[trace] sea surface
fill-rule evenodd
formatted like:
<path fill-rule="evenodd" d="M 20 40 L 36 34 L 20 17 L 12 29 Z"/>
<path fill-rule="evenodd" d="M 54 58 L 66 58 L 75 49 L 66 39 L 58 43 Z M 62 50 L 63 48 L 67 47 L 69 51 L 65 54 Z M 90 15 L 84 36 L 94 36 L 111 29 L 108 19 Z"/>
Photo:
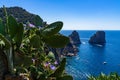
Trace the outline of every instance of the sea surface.
<path fill-rule="evenodd" d="M 106 35 L 106 42 L 108 42 L 104 45 L 106 46 L 98 45 L 92 45 L 88 43 L 89 38 L 97 31 L 90 31 L 92 30 L 88 31 L 90 30 L 84 31 L 85 30 L 81 31 L 78 31 L 82 43 L 79 47 L 79 51 L 77 56 L 73 57 L 67 57 L 66 72 L 71 75 L 73 76 L 74 80 L 87 80 L 87 76 L 92 75 L 96 76 L 100 74 L 102 72 L 106 74 L 109 74 L 111 72 L 118 72 L 120 75 L 120 31 L 105 31 Z M 61 33 L 67 36 L 72 33 L 72 30 L 62 30 Z M 105 63 L 107 64 L 104 64 Z"/>

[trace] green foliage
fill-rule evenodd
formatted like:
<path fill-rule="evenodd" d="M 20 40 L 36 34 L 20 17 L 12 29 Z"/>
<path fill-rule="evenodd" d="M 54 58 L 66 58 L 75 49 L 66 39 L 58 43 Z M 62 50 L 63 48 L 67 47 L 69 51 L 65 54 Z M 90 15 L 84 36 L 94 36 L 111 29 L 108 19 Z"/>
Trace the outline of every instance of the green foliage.
<path fill-rule="evenodd" d="M 57 78 L 62 76 L 63 73 L 65 69 L 66 59 L 67 58 L 63 58 L 63 60 L 62 60 L 60 65 L 53 74 L 50 75 L 50 77 L 57 77 Z"/>
<path fill-rule="evenodd" d="M 8 57 L 9 67 L 11 69 L 9 69 L 11 73 L 14 72 L 13 67 L 13 62 L 15 67 L 18 69 L 16 73 L 20 73 L 20 70 L 22 70 L 29 75 L 32 79 L 33 80 L 50 80 L 53 78 L 55 78 L 55 80 L 72 80 L 74 79 L 70 76 L 65 74 L 64 72 L 65 68 L 66 60 L 64 57 L 60 65 L 56 64 L 55 63 L 55 58 L 54 54 L 49 52 L 49 54 L 47 55 L 44 49 L 46 46 L 50 46 L 55 48 L 59 48 L 63 47 L 69 42 L 69 38 L 60 34 L 59 32 L 61 29 L 63 25 L 63 23 L 59 21 L 51 24 L 47 26 L 40 29 L 36 27 L 34 28 L 30 28 L 26 30 L 24 30 L 24 27 L 22 23 L 18 23 L 16 19 L 12 16 L 7 17 L 7 14 L 6 16 L 8 20 L 6 20 L 6 24 L 3 24 L 1 20 L 0 23 L 0 40 L 4 42 L 5 43 L 4 47 L 8 50 L 4 49 Z M 41 26 L 43 21 L 39 16 L 36 16 L 35 23 L 36 25 Z M 29 61 L 29 65 L 27 62 L 27 67 L 25 61 Z M 7 28 L 7 30 L 5 33 L 5 28 Z M 4 35 L 5 34 L 7 35 Z M 19 67 L 21 68 L 18 68 Z"/>
<path fill-rule="evenodd" d="M 33 20 L 33 24 L 38 27 L 38 26 L 42 26 L 43 22 L 43 20 L 39 17 L 41 16 L 36 15 Z"/>
<path fill-rule="evenodd" d="M 31 37 L 30 42 L 31 46 L 33 46 L 33 48 L 40 48 L 42 43 L 41 42 L 40 36 L 36 35 L 35 35 Z"/>
<path fill-rule="evenodd" d="M 54 48 L 61 48 L 65 46 L 67 43 L 68 45 L 69 39 L 69 38 L 65 36 L 58 34 L 52 36 L 51 37 L 45 38 L 45 42 L 49 45 Z"/>
<path fill-rule="evenodd" d="M 55 57 L 54 53 L 50 51 L 47 56 L 47 57 L 51 59 L 55 59 Z"/>
<path fill-rule="evenodd" d="M 32 14 L 24 9 L 20 7 L 16 7 L 18 6 L 14 7 L 7 7 L 5 8 L 4 6 L 5 10 L 2 9 L 4 8 L 0 8 L 0 18 L 3 18 L 1 19 L 5 22 L 3 23 L 8 22 L 6 20 L 7 16 L 6 18 L 7 14 L 8 16 L 12 14 L 17 20 L 17 22 L 21 23 L 19 22 L 21 22 L 25 24 L 29 21 L 31 23 L 38 27 L 39 26 L 41 26 L 41 23 L 43 26 L 44 21 L 43 24 L 42 21 L 43 21 L 41 17 L 37 15 L 33 14 Z"/>
<path fill-rule="evenodd" d="M 73 80 L 73 77 L 69 75 L 65 75 L 67 76 L 63 76 L 56 79 L 58 80 Z"/>
<path fill-rule="evenodd" d="M 120 76 L 116 73 L 111 73 L 108 75 L 106 75 L 102 73 L 98 76 L 90 76 L 89 75 L 88 80 L 120 80 Z"/>
<path fill-rule="evenodd" d="M 23 37 L 24 27 L 22 23 L 19 23 L 17 29 L 17 31 L 15 35 L 14 39 L 16 43 L 16 46 L 19 47 L 20 47 L 22 40 Z"/>
<path fill-rule="evenodd" d="M 0 35 L 0 40 L 2 40 L 5 44 L 5 48 L 8 49 L 10 48 L 11 44 L 9 41 L 10 40 L 7 40 L 1 33 Z"/>
<path fill-rule="evenodd" d="M 18 26 L 17 22 L 13 16 L 9 16 L 8 19 L 8 23 L 9 33 L 12 39 L 15 35 L 16 35 Z"/>
<path fill-rule="evenodd" d="M 49 37 L 57 33 L 62 29 L 63 25 L 63 23 L 59 21 L 57 22 L 55 22 L 51 24 L 44 28 L 43 27 L 42 34 L 44 37 Z"/>
<path fill-rule="evenodd" d="M 8 68 L 9 66 L 8 72 L 9 70 L 12 74 L 13 72 L 13 62 L 14 58 L 13 55 L 15 54 L 15 50 L 18 49 L 19 49 L 20 46 L 22 41 L 23 31 L 24 33 L 23 24 L 22 23 L 18 24 L 20 23 L 17 23 L 16 19 L 12 16 L 9 16 L 8 18 L 7 13 L 5 7 L 4 8 L 6 19 L 6 21 L 3 21 L 7 23 L 4 23 L 4 26 L 3 23 L 1 23 L 0 27 L 2 27 L 0 28 L 4 30 L 1 30 L 2 35 L 1 33 L 0 38 L 5 44 L 6 45 L 0 48 L 4 51 L 5 51 L 7 57 L 8 63 Z M 3 33 L 4 31 L 4 35 Z"/>
<path fill-rule="evenodd" d="M 60 34 L 58 34 L 58 33 L 62 27 L 63 23 L 61 22 L 57 22 L 53 23 L 47 26 L 48 27 L 44 27 L 40 30 L 32 28 L 34 29 L 32 29 L 30 34 L 32 35 L 29 37 L 34 37 L 30 39 L 32 40 L 30 40 L 33 47 L 34 44 L 34 48 L 36 45 L 37 47 L 40 46 L 38 47 L 43 46 L 40 44 L 44 43 L 47 44 L 52 47 L 55 48 L 59 48 L 64 47 L 67 43 L 68 45 L 69 39 L 69 38 Z M 32 36 L 33 35 L 35 36 Z M 39 44 L 36 44 L 37 43 Z"/>
<path fill-rule="evenodd" d="M 18 53 L 15 57 L 15 61 L 14 64 L 17 68 L 18 65 L 19 69 L 21 67 L 25 67 L 25 68 L 31 65 L 32 63 L 31 56 L 27 56 L 25 55 L 19 56 Z"/>
<path fill-rule="evenodd" d="M 3 35 L 5 35 L 5 26 L 2 21 L 2 19 L 0 19 L 0 33 Z"/>

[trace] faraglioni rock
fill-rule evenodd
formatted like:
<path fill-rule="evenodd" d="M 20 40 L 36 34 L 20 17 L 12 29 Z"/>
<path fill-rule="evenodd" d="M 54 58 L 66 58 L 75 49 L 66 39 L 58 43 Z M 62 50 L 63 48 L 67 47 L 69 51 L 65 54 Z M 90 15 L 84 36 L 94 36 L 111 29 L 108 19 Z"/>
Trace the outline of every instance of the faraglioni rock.
<path fill-rule="evenodd" d="M 71 35 L 69 35 L 70 41 L 72 44 L 76 45 L 81 44 L 80 37 L 77 31 L 73 31 Z"/>
<path fill-rule="evenodd" d="M 105 36 L 105 32 L 103 31 L 97 31 L 94 35 L 90 37 L 89 43 L 94 44 L 99 44 L 104 45 L 106 42 Z"/>
<path fill-rule="evenodd" d="M 60 63 L 59 58 L 65 56 L 73 57 L 71 56 L 76 56 L 79 51 L 79 47 L 78 49 L 79 45 L 80 43 L 81 45 L 80 37 L 77 31 L 74 31 L 69 35 L 70 41 L 64 48 L 54 48 L 48 47 L 48 50 L 46 50 L 48 54 L 49 51 L 53 51 L 51 52 L 55 53 L 55 57 L 59 64 L 59 61 Z"/>
<path fill-rule="evenodd" d="M 78 45 L 81 44 L 80 37 L 77 31 L 74 31 L 69 35 L 70 43 L 66 45 L 66 47 L 62 50 L 64 51 L 62 51 L 65 56 L 74 56 L 78 53 L 76 52 L 79 52 Z"/>

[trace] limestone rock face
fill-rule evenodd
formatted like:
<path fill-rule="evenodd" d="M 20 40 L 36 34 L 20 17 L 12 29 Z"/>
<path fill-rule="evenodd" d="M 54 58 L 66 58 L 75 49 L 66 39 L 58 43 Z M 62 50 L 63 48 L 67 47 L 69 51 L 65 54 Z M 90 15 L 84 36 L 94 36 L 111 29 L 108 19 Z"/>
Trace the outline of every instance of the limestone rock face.
<path fill-rule="evenodd" d="M 102 44 L 106 43 L 105 34 L 105 32 L 103 31 L 97 31 L 94 35 L 90 37 L 89 43 L 94 44 Z"/>
<path fill-rule="evenodd" d="M 78 53 L 76 52 L 79 52 L 78 45 L 81 44 L 80 37 L 77 31 L 74 31 L 69 35 L 70 43 L 66 45 L 67 46 L 63 49 L 62 53 L 67 56 L 74 56 Z"/>
<path fill-rule="evenodd" d="M 77 31 L 73 31 L 71 35 L 69 35 L 70 41 L 73 45 L 76 45 L 81 44 L 80 37 Z"/>
<path fill-rule="evenodd" d="M 80 38 L 78 32 L 77 31 L 73 31 L 72 34 L 71 34 L 68 36 L 70 40 L 70 42 L 63 48 L 57 48 L 55 49 L 49 48 L 48 52 L 49 51 L 53 51 L 51 52 L 56 53 L 55 56 L 56 59 L 59 59 L 59 57 L 66 56 L 71 56 L 69 57 L 77 55 L 77 52 L 79 52 L 79 47 L 78 49 L 79 44 L 81 44 Z M 57 60 L 58 62 L 60 61 L 58 60 Z M 58 53 L 58 54 L 57 55 L 57 53 Z"/>

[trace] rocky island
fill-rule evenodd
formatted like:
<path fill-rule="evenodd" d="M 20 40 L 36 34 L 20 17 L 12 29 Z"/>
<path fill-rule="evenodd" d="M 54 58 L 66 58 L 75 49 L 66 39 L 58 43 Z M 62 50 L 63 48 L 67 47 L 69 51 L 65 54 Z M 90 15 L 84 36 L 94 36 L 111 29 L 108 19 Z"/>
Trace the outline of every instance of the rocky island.
<path fill-rule="evenodd" d="M 89 43 L 93 44 L 97 44 L 104 45 L 106 42 L 105 36 L 105 32 L 103 31 L 97 31 L 94 35 L 90 37 Z"/>
<path fill-rule="evenodd" d="M 74 56 L 78 53 L 76 52 L 79 52 L 78 46 L 79 46 L 80 43 L 81 45 L 80 37 L 77 31 L 74 31 L 69 35 L 70 43 L 66 45 L 66 47 L 62 49 L 63 51 L 62 50 L 63 55 L 68 56 Z"/>
<path fill-rule="evenodd" d="M 73 31 L 69 36 L 70 40 L 71 43 L 75 45 L 81 44 L 80 37 L 77 31 Z"/>

